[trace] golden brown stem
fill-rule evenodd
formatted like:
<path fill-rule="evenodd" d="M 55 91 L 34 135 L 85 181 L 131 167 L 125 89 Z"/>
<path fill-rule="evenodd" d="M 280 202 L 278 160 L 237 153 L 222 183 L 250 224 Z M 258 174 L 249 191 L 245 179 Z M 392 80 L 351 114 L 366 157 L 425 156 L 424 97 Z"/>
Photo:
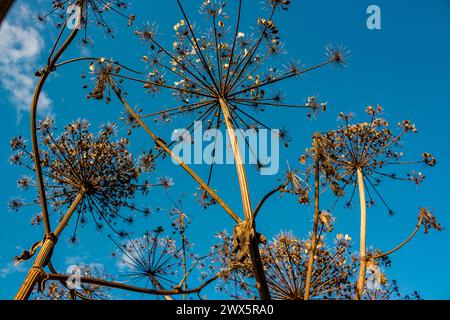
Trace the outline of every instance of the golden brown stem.
<path fill-rule="evenodd" d="M 305 283 L 305 287 L 304 300 L 309 300 L 310 296 L 312 275 L 313 271 L 314 257 L 316 252 L 318 239 L 317 236 L 319 220 L 320 211 L 319 200 L 320 193 L 319 168 L 319 161 L 318 146 L 316 138 L 314 139 L 315 155 L 315 187 L 314 214 L 312 235 L 311 244 L 311 249 L 309 253 L 309 257 L 307 269 L 307 273 Z"/>
<path fill-rule="evenodd" d="M 50 75 L 59 59 L 75 38 L 78 32 L 78 28 L 74 28 L 68 37 L 65 41 L 52 57 L 49 57 L 49 61 L 45 69 L 41 72 L 41 76 L 36 86 L 33 97 L 30 114 L 31 124 L 31 133 L 32 149 L 34 157 L 34 161 L 36 172 L 36 180 L 38 188 L 44 226 L 46 235 L 51 234 L 51 228 L 48 213 L 46 195 L 42 172 L 37 131 L 37 108 L 41 92 L 48 77 Z M 84 1 L 81 5 L 81 11 L 83 11 Z M 61 36 L 65 26 L 64 25 L 60 34 Z M 55 43 L 54 48 L 57 44 L 59 37 Z"/>
<path fill-rule="evenodd" d="M 86 192 L 83 191 L 78 194 L 54 232 L 49 235 L 46 235 L 45 239 L 32 267 L 29 271 L 14 299 L 17 300 L 27 300 L 32 292 L 36 284 L 45 273 L 43 269 L 48 263 L 53 253 L 54 248 L 59 236 L 66 226 L 73 215 L 77 207 L 82 200 Z"/>
<path fill-rule="evenodd" d="M 360 259 L 359 274 L 357 283 L 356 288 L 356 300 L 361 300 L 365 285 L 366 271 L 367 264 L 366 249 L 366 205 L 365 194 L 364 179 L 363 174 L 360 168 L 357 171 L 358 184 L 358 188 L 360 200 L 360 209 L 361 213 L 360 222 Z"/>
<path fill-rule="evenodd" d="M 256 230 L 256 226 L 251 204 L 246 173 L 244 164 L 240 150 L 234 127 L 232 123 L 232 118 L 227 103 L 222 98 L 219 101 L 225 121 L 227 127 L 227 131 L 234 157 L 238 178 L 242 201 L 243 209 L 246 221 L 250 222 L 250 227 L 252 231 L 249 241 L 249 251 L 255 277 L 256 283 L 260 296 L 261 300 L 270 300 L 270 293 L 265 275 L 264 269 L 258 246 L 259 244 L 259 239 Z"/>

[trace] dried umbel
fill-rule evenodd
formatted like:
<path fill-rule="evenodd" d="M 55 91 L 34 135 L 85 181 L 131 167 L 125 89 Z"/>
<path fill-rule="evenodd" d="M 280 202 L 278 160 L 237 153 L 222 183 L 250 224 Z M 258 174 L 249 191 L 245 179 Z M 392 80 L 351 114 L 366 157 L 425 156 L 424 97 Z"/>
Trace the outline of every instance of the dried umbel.
<path fill-rule="evenodd" d="M 120 261 L 125 276 L 129 278 L 132 282 L 140 282 L 155 289 L 160 289 L 173 288 L 178 284 L 175 280 L 181 269 L 182 249 L 177 247 L 175 240 L 163 234 L 164 230 L 160 227 L 150 232 L 146 232 L 141 238 L 130 238 L 125 242 L 120 244 L 112 238 L 118 249 L 114 254 Z"/>
<path fill-rule="evenodd" d="M 106 34 L 110 36 L 115 35 L 113 30 L 104 17 L 105 13 L 112 13 L 127 20 L 127 25 L 131 26 L 135 20 L 135 15 L 130 15 L 128 16 L 123 13 L 128 7 L 127 1 L 113 0 L 64 0 L 55 0 L 51 2 L 52 10 L 44 14 L 38 16 L 39 21 L 44 22 L 47 18 L 53 14 L 57 15 L 59 19 L 56 25 L 58 29 L 65 27 L 66 23 L 79 23 L 78 28 L 83 29 L 84 33 L 83 37 L 80 42 L 84 46 L 93 44 L 92 38 L 88 37 L 88 27 L 97 27 L 103 29 Z"/>
<path fill-rule="evenodd" d="M 205 122 L 210 127 L 219 128 L 224 122 L 225 115 L 221 109 L 225 102 L 229 110 L 232 124 L 235 128 L 249 129 L 270 128 L 251 113 L 255 111 L 274 110 L 282 108 L 303 108 L 309 110 L 311 115 L 326 109 L 326 104 L 319 101 L 317 97 L 310 97 L 305 104 L 299 105 L 284 103 L 282 93 L 273 87 L 285 80 L 296 77 L 320 67 L 337 62 L 336 55 L 327 57 L 322 63 L 309 68 L 304 68 L 297 62 L 292 62 L 279 66 L 269 66 L 270 58 L 283 52 L 279 31 L 274 20 L 277 8 L 287 10 L 291 1 L 266 1 L 270 8 L 269 17 L 257 19 L 257 32 L 253 37 L 241 31 L 242 1 L 239 1 L 235 28 L 229 28 L 226 24 L 229 17 L 225 12 L 226 1 L 206 1 L 202 4 L 200 12 L 208 16 L 211 24 L 209 30 L 203 31 L 190 21 L 180 1 L 177 1 L 183 16 L 173 27 L 175 37 L 171 48 L 164 47 L 158 38 L 158 27 L 154 24 L 147 24 L 135 32 L 138 37 L 150 47 L 150 54 L 142 57 L 149 70 L 146 81 L 116 74 L 114 77 L 142 82 L 146 91 L 154 95 L 163 90 L 169 90 L 179 102 L 175 107 L 167 107 L 160 111 L 147 114 L 140 114 L 141 119 L 151 117 L 159 122 L 162 116 L 165 122 L 170 122 L 174 117 L 185 114 L 195 114 L 196 120 Z M 288 144 L 289 137 L 283 129 L 279 137 Z M 185 134 L 194 128 L 190 126 Z"/>
<path fill-rule="evenodd" d="M 311 245 L 310 241 L 300 240 L 289 232 L 281 232 L 273 240 L 262 246 L 261 255 L 263 261 L 272 298 L 282 300 L 303 300 L 304 296 L 305 282 L 307 269 L 308 255 Z M 352 296 L 353 288 L 352 278 L 356 271 L 357 260 L 351 257 L 350 249 L 351 245 L 349 241 L 342 239 L 336 242 L 334 247 L 327 247 L 322 238 L 317 247 L 314 265 L 314 275 L 312 280 L 311 297 L 325 299 L 346 299 Z M 222 252 L 215 256 L 215 262 L 222 262 L 224 269 L 233 265 L 236 269 L 225 277 L 218 287 L 223 292 L 235 298 L 246 298 L 257 299 L 257 292 L 248 263 L 239 263 L 231 257 L 229 250 L 232 250 L 232 238 L 225 233 L 221 233 L 219 237 L 224 241 L 221 247 Z"/>
<path fill-rule="evenodd" d="M 113 73 L 119 73 L 122 67 L 122 66 L 115 62 L 102 57 L 96 60 L 91 62 L 89 66 L 90 72 L 94 77 L 93 78 L 95 85 L 91 92 L 87 95 L 87 99 L 104 100 L 108 103 L 111 101 L 110 95 L 111 87 L 111 81 L 110 75 Z M 119 86 L 119 83 L 116 83 L 116 86 Z M 86 89 L 87 85 L 84 86 Z"/>
<path fill-rule="evenodd" d="M 308 254 L 311 249 L 311 245 L 310 241 L 303 241 L 296 238 L 290 233 L 281 233 L 263 250 L 262 254 L 267 270 L 269 286 L 271 289 L 272 295 L 275 299 L 290 300 L 302 300 L 305 295 L 306 266 L 309 256 Z M 310 295 L 311 298 L 332 299 L 348 298 L 349 290 L 352 285 L 351 278 L 355 271 L 355 260 L 350 258 L 349 247 L 351 246 L 340 243 L 335 247 L 331 248 L 327 247 L 321 238 L 315 251 L 314 270 Z"/>
<path fill-rule="evenodd" d="M 311 176 L 311 171 L 309 167 L 301 174 L 293 170 L 289 170 L 286 175 L 287 180 L 288 184 L 282 191 L 290 194 L 298 196 L 299 203 L 303 205 L 310 205 L 310 198 L 311 188 L 309 184 L 310 174 Z"/>
<path fill-rule="evenodd" d="M 437 219 L 432 212 L 424 208 L 420 208 L 419 216 L 418 217 L 419 221 L 422 221 L 422 224 L 424 228 L 424 233 L 428 233 L 430 229 L 433 229 L 437 231 L 442 231 L 443 229 L 442 225 L 437 221 Z"/>
<path fill-rule="evenodd" d="M 287 9 L 291 1 L 266 1 L 270 9 L 267 17 L 261 17 L 256 20 L 256 36 L 248 36 L 241 28 L 242 0 L 237 1 L 237 14 L 235 28 L 228 28 L 226 21 L 230 17 L 225 13 L 226 1 L 203 1 L 200 12 L 208 16 L 211 27 L 205 32 L 191 22 L 180 0 L 176 0 L 183 16 L 173 27 L 175 38 L 170 49 L 158 39 L 158 27 L 154 24 L 148 24 L 134 33 L 150 48 L 150 54 L 142 56 L 148 68 L 147 78 L 143 79 L 116 73 L 109 73 L 110 84 L 117 97 L 155 142 L 163 149 L 195 179 L 206 193 L 200 193 L 201 204 L 206 207 L 211 204 L 209 195 L 239 224 L 240 219 L 229 207 L 210 187 L 216 153 L 214 153 L 207 179 L 204 181 L 178 157 L 174 156 L 168 145 L 145 124 L 144 118 L 154 117 L 154 121 L 160 123 L 170 123 L 176 115 L 189 114 L 194 116 L 194 122 L 181 134 L 180 141 L 185 141 L 198 122 L 205 123 L 208 129 L 226 127 L 236 166 L 243 208 L 244 219 L 249 225 L 246 244 L 254 269 L 255 278 L 258 283 L 261 299 L 266 300 L 271 299 L 258 249 L 259 242 L 254 221 L 245 166 L 243 162 L 238 139 L 239 133 L 245 139 L 244 131 L 250 129 L 256 131 L 264 127 L 283 140 L 285 147 L 289 145 L 290 137 L 286 130 L 274 131 L 250 113 L 257 111 L 262 111 L 266 109 L 303 108 L 311 111 L 310 115 L 326 108 L 326 104 L 318 102 L 315 97 L 311 97 L 305 105 L 283 103 L 283 93 L 274 89 L 275 85 L 332 63 L 342 64 L 345 53 L 337 51 L 319 63 L 306 69 L 295 62 L 269 66 L 269 59 L 284 52 L 278 27 L 274 20 L 277 9 Z M 131 81 L 142 83 L 145 90 L 154 96 L 163 90 L 168 90 L 178 101 L 176 105 L 157 112 L 145 114 L 136 114 L 124 98 L 124 94 L 116 79 Z M 263 169 L 265 160 L 259 159 L 249 143 L 245 143 L 257 160 L 257 169 Z"/>
<path fill-rule="evenodd" d="M 348 234 L 337 234 L 332 241 L 327 241 L 323 235 L 319 239 L 314 257 L 313 274 L 309 299 L 338 299 L 349 300 L 355 297 L 355 280 L 358 273 L 359 257 L 351 251 L 353 240 Z M 280 232 L 277 236 L 262 247 L 261 255 L 263 259 L 272 298 L 280 300 L 303 300 L 305 296 L 305 285 L 311 244 L 311 240 L 300 240 L 290 232 Z M 212 264 L 206 267 L 204 278 L 207 278 L 207 273 L 213 273 L 219 270 L 233 270 L 222 277 L 216 287 L 219 292 L 237 299 L 257 299 L 258 296 L 249 261 L 239 262 L 233 254 L 233 237 L 224 231 L 216 236 L 220 239 L 220 244 L 213 246 Z M 370 248 L 368 252 L 367 283 L 361 299 L 371 300 L 410 299 L 421 299 L 417 292 L 410 295 L 402 296 L 396 281 L 388 279 L 385 272 L 392 265 L 388 256 L 380 257 L 381 251 Z"/>
<path fill-rule="evenodd" d="M 408 119 L 398 123 L 398 132 L 394 133 L 390 128 L 390 123 L 381 117 L 382 110 L 380 106 L 365 109 L 370 121 L 356 124 L 350 124 L 352 115 L 340 113 L 339 120 L 343 123 L 340 128 L 321 135 L 317 135 L 318 149 L 320 160 L 321 171 L 328 181 L 332 189 L 337 196 L 343 196 L 345 190 L 348 185 L 352 186 L 351 196 L 352 198 L 357 187 L 358 171 L 360 171 L 367 186 L 368 204 L 375 205 L 375 197 L 378 197 L 387 208 L 390 214 L 394 213 L 383 198 L 377 187 L 384 178 L 396 180 L 409 181 L 415 184 L 420 184 L 426 177 L 419 171 L 413 170 L 408 173 L 398 173 L 393 170 L 402 166 L 409 166 L 422 164 L 431 167 L 436 165 L 436 160 L 429 152 L 423 152 L 422 157 L 414 161 L 403 160 L 404 155 L 401 149 L 401 140 L 405 135 L 418 132 L 416 128 Z M 348 205 L 352 202 L 350 198 Z"/>
<path fill-rule="evenodd" d="M 90 215 L 98 228 L 102 228 L 105 223 L 113 229 L 117 219 L 126 222 L 132 222 L 132 216 L 122 216 L 120 212 L 123 207 L 134 211 L 140 211 L 132 202 L 138 191 L 147 192 L 151 186 L 161 186 L 162 182 L 151 184 L 147 181 L 140 185 L 138 179 L 142 171 L 147 171 L 151 165 L 145 154 L 137 164 L 128 150 L 129 140 L 122 138 L 115 142 L 116 127 L 114 123 L 107 124 L 102 127 L 98 134 L 94 135 L 89 131 L 90 123 L 85 120 L 77 120 L 66 126 L 64 132 L 57 137 L 53 120 L 48 117 L 45 121 L 41 121 L 39 128 L 42 142 L 41 157 L 41 165 L 46 179 L 47 197 L 52 206 L 52 212 L 63 213 L 64 208 L 69 207 L 82 192 L 83 197 L 77 208 L 78 218 L 75 226 L 74 237 L 79 224 L 84 224 Z M 10 161 L 15 164 L 23 166 L 30 170 L 34 171 L 33 160 L 33 154 L 28 150 L 25 141 L 19 137 L 11 140 L 11 147 L 14 153 Z M 25 190 L 36 187 L 35 182 L 27 175 L 18 180 L 18 186 Z M 10 204 L 11 209 L 16 210 L 25 203 L 13 199 Z M 37 199 L 32 203 L 38 203 Z"/>

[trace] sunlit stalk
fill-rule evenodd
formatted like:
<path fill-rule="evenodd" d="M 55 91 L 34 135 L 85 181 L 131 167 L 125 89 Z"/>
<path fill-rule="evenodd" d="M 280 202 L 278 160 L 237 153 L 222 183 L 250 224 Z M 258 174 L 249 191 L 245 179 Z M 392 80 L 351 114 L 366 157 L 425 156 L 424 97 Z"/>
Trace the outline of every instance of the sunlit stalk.
<path fill-rule="evenodd" d="M 233 153 L 238 176 L 239 185 L 241 194 L 243 209 L 246 221 L 250 223 L 250 227 L 252 231 L 249 241 L 249 251 L 255 277 L 257 287 L 262 300 L 270 300 L 270 294 L 258 246 L 259 239 L 257 237 L 255 222 L 251 205 L 247 179 L 245 168 L 239 146 L 228 105 L 222 98 L 219 101 L 226 125 L 229 138 Z"/>
<path fill-rule="evenodd" d="M 77 196 L 55 230 L 55 232 L 50 234 L 50 236 L 46 236 L 32 267 L 29 271 L 14 299 L 17 300 L 27 300 L 32 292 L 35 286 L 41 279 L 40 279 L 44 273 L 43 269 L 49 262 L 56 244 L 60 235 L 65 228 L 85 195 L 85 191 L 81 191 Z"/>
<path fill-rule="evenodd" d="M 317 236 L 319 220 L 320 211 L 319 200 L 320 192 L 319 169 L 320 168 L 319 161 L 319 154 L 317 138 L 314 139 L 315 157 L 315 186 L 314 209 L 314 215 L 312 235 L 311 242 L 311 248 L 309 253 L 309 257 L 307 269 L 307 273 L 305 283 L 305 287 L 304 300 L 309 300 L 310 296 L 311 284 L 312 275 L 313 271 L 314 259 L 317 247 L 318 238 Z"/>
<path fill-rule="evenodd" d="M 357 283 L 356 288 L 356 293 L 355 300 L 361 300 L 365 285 L 366 271 L 367 264 L 366 249 L 366 204 L 365 195 L 364 178 L 361 169 L 357 170 L 358 185 L 360 201 L 360 210 L 361 214 L 360 221 L 360 261 L 359 274 Z"/>

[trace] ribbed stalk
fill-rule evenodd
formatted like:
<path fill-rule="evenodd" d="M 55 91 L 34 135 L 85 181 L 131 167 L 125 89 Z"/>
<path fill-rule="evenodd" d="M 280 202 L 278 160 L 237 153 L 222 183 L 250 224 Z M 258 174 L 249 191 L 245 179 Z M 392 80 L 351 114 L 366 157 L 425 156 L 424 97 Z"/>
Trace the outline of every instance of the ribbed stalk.
<path fill-rule="evenodd" d="M 47 79 L 55 67 L 55 66 L 59 59 L 75 38 L 79 30 L 80 29 L 74 28 L 68 37 L 65 41 L 52 57 L 50 56 L 47 66 L 42 72 L 41 76 L 35 88 L 31 105 L 30 110 L 31 138 L 33 155 L 34 155 L 34 161 L 36 172 L 36 179 L 41 207 L 44 227 L 46 235 L 49 235 L 51 231 L 47 205 L 46 195 L 41 164 L 37 131 L 37 110 L 40 96 L 45 83 Z M 62 33 L 66 25 L 64 25 L 54 45 L 52 52 L 55 48 Z M 80 3 L 82 13 L 85 5 L 84 1 Z"/>
<path fill-rule="evenodd" d="M 365 283 L 367 262 L 366 251 L 366 204 L 365 193 L 364 178 L 361 169 L 358 169 L 357 172 L 358 186 L 360 201 L 360 210 L 361 214 L 360 221 L 360 261 L 359 274 L 357 283 L 356 288 L 356 300 L 361 300 L 364 291 Z"/>
<path fill-rule="evenodd" d="M 305 283 L 305 287 L 304 300 L 309 300 L 310 296 L 314 259 L 317 247 L 317 243 L 318 241 L 317 236 L 319 220 L 320 211 L 319 200 L 319 191 L 320 186 L 319 175 L 319 159 L 317 139 L 314 139 L 315 155 L 315 187 L 314 210 L 314 214 L 312 234 L 311 245 L 311 249 L 309 253 L 309 257 L 307 269 L 307 273 Z"/>
<path fill-rule="evenodd" d="M 32 267 L 29 271 L 25 279 L 16 295 L 14 299 L 17 300 L 27 300 L 32 292 L 36 284 L 39 280 L 39 277 L 44 273 L 43 269 L 49 262 L 53 252 L 54 248 L 59 236 L 66 226 L 73 215 L 77 207 L 82 200 L 86 192 L 82 191 L 77 196 L 71 205 L 58 226 L 55 231 L 50 236 L 46 236 L 41 248 L 39 251 L 37 256 Z"/>
<path fill-rule="evenodd" d="M 266 279 L 263 265 L 258 247 L 259 243 L 250 199 L 246 172 L 239 146 L 228 105 L 223 99 L 219 99 L 220 104 L 227 128 L 227 131 L 234 157 L 238 178 L 244 214 L 247 222 L 250 223 L 251 233 L 249 241 L 249 251 L 257 286 L 261 300 L 270 300 L 270 294 Z"/>

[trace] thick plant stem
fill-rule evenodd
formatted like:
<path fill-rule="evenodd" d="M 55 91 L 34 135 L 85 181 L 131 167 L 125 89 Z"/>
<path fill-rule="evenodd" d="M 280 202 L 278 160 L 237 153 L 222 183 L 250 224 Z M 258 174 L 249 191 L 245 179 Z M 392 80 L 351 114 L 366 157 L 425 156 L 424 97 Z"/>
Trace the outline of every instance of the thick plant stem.
<path fill-rule="evenodd" d="M 77 196 L 64 216 L 54 233 L 46 236 L 32 267 L 29 271 L 14 299 L 17 300 L 27 300 L 38 282 L 42 280 L 45 275 L 43 268 L 48 264 L 53 253 L 53 250 L 61 233 L 67 225 L 74 213 L 77 207 L 82 200 L 86 192 L 82 191 Z"/>
<path fill-rule="evenodd" d="M 357 283 L 356 288 L 356 293 L 355 300 L 361 300 L 365 285 L 366 271 L 367 264 L 366 249 L 366 206 L 365 193 L 364 178 L 361 169 L 357 170 L 358 185 L 360 201 L 360 209 L 361 213 L 360 222 L 360 261 L 359 274 Z"/>
<path fill-rule="evenodd" d="M 36 86 L 30 110 L 31 128 L 31 133 L 32 149 L 34 157 L 34 161 L 36 172 L 36 180 L 38 188 L 44 226 L 46 235 L 50 235 L 51 229 L 48 213 L 46 195 L 42 172 L 39 148 L 37 133 L 37 112 L 38 104 L 41 92 L 48 77 L 53 70 L 58 60 L 75 38 L 78 32 L 78 29 L 74 28 L 69 36 L 57 51 L 53 57 L 49 58 L 49 63 L 41 73 L 41 76 Z"/>
<path fill-rule="evenodd" d="M 314 213 L 312 234 L 311 245 L 311 249 L 309 253 L 309 257 L 307 269 L 307 273 L 305 283 L 305 287 L 304 300 L 309 300 L 310 296 L 312 275 L 313 271 L 314 259 L 317 247 L 318 238 L 317 238 L 319 219 L 320 211 L 319 194 L 320 196 L 319 166 L 319 159 L 317 139 L 314 139 L 315 153 L 315 188 L 314 209 Z"/>
<path fill-rule="evenodd" d="M 45 232 L 45 237 L 41 248 L 32 267 L 29 271 L 27 276 L 15 297 L 16 300 L 26 300 L 30 295 L 35 285 L 41 278 L 44 273 L 42 268 L 46 266 L 50 259 L 55 245 L 57 241 L 57 236 L 51 232 L 51 227 L 48 212 L 47 202 L 42 170 L 41 164 L 39 147 L 37 133 L 37 110 L 40 96 L 45 83 L 50 74 L 52 73 L 56 63 L 75 38 L 78 32 L 78 28 L 74 28 L 68 37 L 58 50 L 51 56 L 53 52 L 50 55 L 48 63 L 44 70 L 40 71 L 40 78 L 36 86 L 33 97 L 30 109 L 31 138 L 32 144 L 32 150 L 34 157 L 34 162 L 36 173 L 36 179 L 39 195 Z M 61 222 L 56 231 L 60 233 L 68 222 L 76 207 L 83 197 L 84 191 L 75 198 L 76 205 L 72 204 L 65 217 L 70 216 L 67 220 Z M 83 12 L 84 1 L 81 8 Z M 54 45 L 56 46 L 60 37 Z"/>
<path fill-rule="evenodd" d="M 259 292 L 261 300 L 270 300 L 270 293 L 265 275 L 264 269 L 258 246 L 259 242 L 258 236 L 256 230 L 255 221 L 252 210 L 245 167 L 243 161 L 238 142 L 232 122 L 232 118 L 227 104 L 224 99 L 220 99 L 219 101 L 227 128 L 228 135 L 234 156 L 235 163 L 237 171 L 238 178 L 242 201 L 243 209 L 246 221 L 250 223 L 251 233 L 248 246 L 251 260 L 256 281 L 257 288 Z"/>
<path fill-rule="evenodd" d="M 39 199 L 41 206 L 44 228 L 47 235 L 51 233 L 51 228 L 49 219 L 45 188 L 43 178 L 40 156 L 37 133 L 37 108 L 40 94 L 45 83 L 49 75 L 49 72 L 45 72 L 39 80 L 35 90 L 31 107 L 31 111 L 30 115 L 31 119 L 31 139 L 34 158 L 35 167 L 36 171 L 36 180 L 38 188 L 39 195 Z"/>
<path fill-rule="evenodd" d="M 209 187 L 201 178 L 172 151 L 163 140 L 158 137 L 142 120 L 134 111 L 123 97 L 118 89 L 112 84 L 112 88 L 118 98 L 126 109 L 139 124 L 150 136 L 154 140 L 156 144 L 171 156 L 173 160 L 177 162 L 207 193 L 215 200 L 217 204 L 221 206 L 233 219 L 235 221 L 239 223 L 241 220 L 227 204 L 218 196 L 216 192 Z"/>

